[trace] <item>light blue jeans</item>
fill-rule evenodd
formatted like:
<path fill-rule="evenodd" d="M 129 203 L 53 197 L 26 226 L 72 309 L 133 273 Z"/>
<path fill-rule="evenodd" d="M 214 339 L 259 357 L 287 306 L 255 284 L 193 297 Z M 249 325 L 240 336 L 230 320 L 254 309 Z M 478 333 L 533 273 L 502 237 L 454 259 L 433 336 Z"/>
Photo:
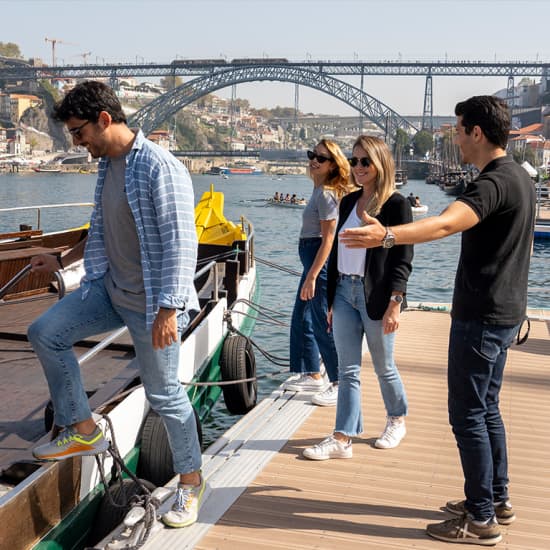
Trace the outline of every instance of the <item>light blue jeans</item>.
<path fill-rule="evenodd" d="M 70 426 L 90 418 L 91 412 L 82 381 L 80 368 L 72 347 L 77 341 L 122 327 L 127 326 L 133 341 L 142 382 L 151 407 L 163 418 L 171 447 L 175 472 L 181 474 L 193 472 L 201 468 L 201 454 L 194 415 L 187 393 L 178 380 L 179 350 L 179 341 L 160 350 L 155 350 L 152 345 L 152 330 L 146 328 L 145 314 L 113 305 L 101 279 L 92 282 L 88 297 L 84 301 L 79 288 L 58 302 L 35 321 L 28 329 L 28 336 L 45 372 L 55 412 L 55 423 L 59 426 Z M 178 318 L 178 330 L 180 335 L 188 316 L 183 312 Z"/>
<path fill-rule="evenodd" d="M 386 410 L 387 416 L 405 416 L 407 412 L 407 399 L 400 375 L 394 362 L 393 351 L 395 333 L 384 335 L 383 331 L 382 320 L 373 320 L 367 315 L 363 280 L 359 278 L 354 279 L 344 276 L 338 280 L 333 309 L 333 333 L 338 356 L 339 388 L 337 406 L 335 431 L 350 436 L 362 434 L 363 428 L 361 401 L 360 373 L 362 354 L 362 339 L 365 335 Z"/>

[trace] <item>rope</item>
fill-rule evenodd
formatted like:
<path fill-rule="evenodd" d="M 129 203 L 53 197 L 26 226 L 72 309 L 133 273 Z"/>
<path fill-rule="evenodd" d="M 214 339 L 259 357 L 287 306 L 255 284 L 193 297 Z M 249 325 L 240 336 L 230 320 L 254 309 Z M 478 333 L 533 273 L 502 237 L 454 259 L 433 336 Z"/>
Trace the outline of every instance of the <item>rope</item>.
<path fill-rule="evenodd" d="M 297 271 L 280 265 L 261 258 L 255 255 L 254 257 L 257 262 L 259 263 L 278 270 L 300 277 L 303 274 Z"/>
<path fill-rule="evenodd" d="M 142 495 L 133 495 L 130 500 L 122 504 L 116 503 L 112 497 L 105 475 L 104 466 L 104 456 L 95 455 L 96 461 L 102 483 L 105 489 L 105 493 L 111 505 L 116 508 L 141 507 L 145 510 L 144 517 L 132 527 L 132 535 L 128 538 L 136 539 L 135 544 L 126 546 L 124 550 L 136 550 L 142 547 L 148 539 L 155 521 L 159 502 L 155 499 L 151 497 L 151 492 L 141 481 L 136 475 L 127 468 L 119 452 L 111 419 L 106 414 L 102 416 L 106 421 L 108 425 L 110 434 L 110 445 L 107 451 L 113 459 L 112 479 L 119 479 L 120 485 L 120 494 L 124 497 L 122 472 L 129 476 L 142 492 Z"/>

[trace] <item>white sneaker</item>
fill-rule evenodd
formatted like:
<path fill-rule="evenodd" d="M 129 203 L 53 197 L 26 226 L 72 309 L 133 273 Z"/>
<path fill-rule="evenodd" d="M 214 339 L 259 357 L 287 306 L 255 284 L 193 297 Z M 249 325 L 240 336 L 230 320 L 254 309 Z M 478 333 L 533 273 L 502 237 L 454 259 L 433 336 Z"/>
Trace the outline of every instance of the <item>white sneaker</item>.
<path fill-rule="evenodd" d="M 196 522 L 201 502 L 206 486 L 205 481 L 201 473 L 201 482 L 199 486 L 195 486 L 178 483 L 175 501 L 171 509 L 162 516 L 162 521 L 165 525 L 176 528 L 186 527 Z"/>
<path fill-rule="evenodd" d="M 302 374 L 299 379 L 286 384 L 285 385 L 286 390 L 299 392 L 306 391 L 320 391 L 324 390 L 326 386 L 326 382 L 323 377 L 316 379 L 308 374 Z"/>
<path fill-rule="evenodd" d="M 375 447 L 382 449 L 388 449 L 397 447 L 406 434 L 406 430 L 404 417 L 397 417 L 387 417 L 387 422 L 383 434 L 375 442 Z"/>
<path fill-rule="evenodd" d="M 312 403 L 319 406 L 336 406 L 337 402 L 338 394 L 338 384 L 331 383 L 325 390 L 315 394 L 312 398 Z"/>
<path fill-rule="evenodd" d="M 302 454 L 306 458 L 313 460 L 327 460 L 333 458 L 352 458 L 353 455 L 352 450 L 352 445 L 351 440 L 346 444 L 342 443 L 331 435 L 316 445 L 315 446 L 304 449 Z"/>

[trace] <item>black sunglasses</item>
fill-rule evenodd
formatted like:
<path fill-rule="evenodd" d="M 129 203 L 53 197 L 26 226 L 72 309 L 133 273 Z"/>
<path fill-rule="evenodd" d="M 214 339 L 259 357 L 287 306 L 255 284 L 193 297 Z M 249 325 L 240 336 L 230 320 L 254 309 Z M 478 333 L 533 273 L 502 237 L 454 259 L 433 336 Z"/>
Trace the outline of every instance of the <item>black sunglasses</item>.
<path fill-rule="evenodd" d="M 317 159 L 318 163 L 322 164 L 326 161 L 330 161 L 334 159 L 318 154 L 313 151 L 309 150 L 307 152 L 307 156 L 309 160 L 312 160 Z"/>
<path fill-rule="evenodd" d="M 72 137 L 76 137 L 78 140 L 81 136 L 81 130 L 92 121 L 88 120 L 81 125 L 80 126 L 68 129 L 68 131 L 71 135 Z"/>
<path fill-rule="evenodd" d="M 367 168 L 372 164 L 372 161 L 367 157 L 358 158 L 356 157 L 352 157 L 348 159 L 348 160 L 351 166 L 354 167 L 359 163 L 364 167 Z"/>

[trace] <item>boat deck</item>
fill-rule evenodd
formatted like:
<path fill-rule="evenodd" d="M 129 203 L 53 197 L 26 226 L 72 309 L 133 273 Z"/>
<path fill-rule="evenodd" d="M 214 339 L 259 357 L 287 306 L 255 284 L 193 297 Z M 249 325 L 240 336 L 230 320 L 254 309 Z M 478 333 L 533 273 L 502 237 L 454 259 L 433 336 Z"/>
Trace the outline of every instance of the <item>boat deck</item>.
<path fill-rule="evenodd" d="M 57 295 L 51 295 L 28 300 L 0 303 L 0 362 L 4 383 L 0 387 L 0 496 L 9 486 L 9 481 L 4 478 L 9 474 L 4 470 L 13 463 L 19 461 L 33 461 L 30 450 L 45 433 L 44 422 L 44 412 L 49 399 L 49 392 L 42 368 L 26 337 L 27 328 L 31 321 L 38 316 L 57 300 Z M 100 352 L 82 366 L 82 374 L 86 390 L 91 391 L 97 390 L 127 369 L 134 355 L 128 334 L 118 337 L 113 346 Z M 78 357 L 86 352 L 99 340 L 95 338 L 84 341 L 74 348 Z"/>
<path fill-rule="evenodd" d="M 302 459 L 302 448 L 315 443 L 332 431 L 336 409 L 311 406 L 307 395 L 277 390 L 234 426 L 205 452 L 203 470 L 209 484 L 197 524 L 185 529 L 163 529 L 144 546 L 147 550 L 172 548 L 223 549 L 329 549 L 344 548 L 379 549 L 449 549 L 450 545 L 425 536 L 425 524 L 448 518 L 441 508 L 447 500 L 462 497 L 463 480 L 455 441 L 447 420 L 446 393 L 446 353 L 450 319 L 448 313 L 431 311 L 409 311 L 402 315 L 402 323 L 396 343 L 396 359 L 407 390 L 410 409 L 407 421 L 408 434 L 400 446 L 392 450 L 379 450 L 372 446 L 385 425 L 385 412 L 368 354 L 364 356 L 362 384 L 365 433 L 353 441 L 354 459 L 317 462 Z M 510 350 L 501 397 L 501 407 L 507 428 L 510 462 L 511 494 L 517 517 L 516 523 L 503 528 L 503 541 L 498 547 L 510 550 L 542 550 L 550 547 L 550 465 L 550 422 L 550 379 L 548 372 L 550 349 L 550 316 L 544 311 L 532 312 L 531 331 L 528 343 Z"/>

